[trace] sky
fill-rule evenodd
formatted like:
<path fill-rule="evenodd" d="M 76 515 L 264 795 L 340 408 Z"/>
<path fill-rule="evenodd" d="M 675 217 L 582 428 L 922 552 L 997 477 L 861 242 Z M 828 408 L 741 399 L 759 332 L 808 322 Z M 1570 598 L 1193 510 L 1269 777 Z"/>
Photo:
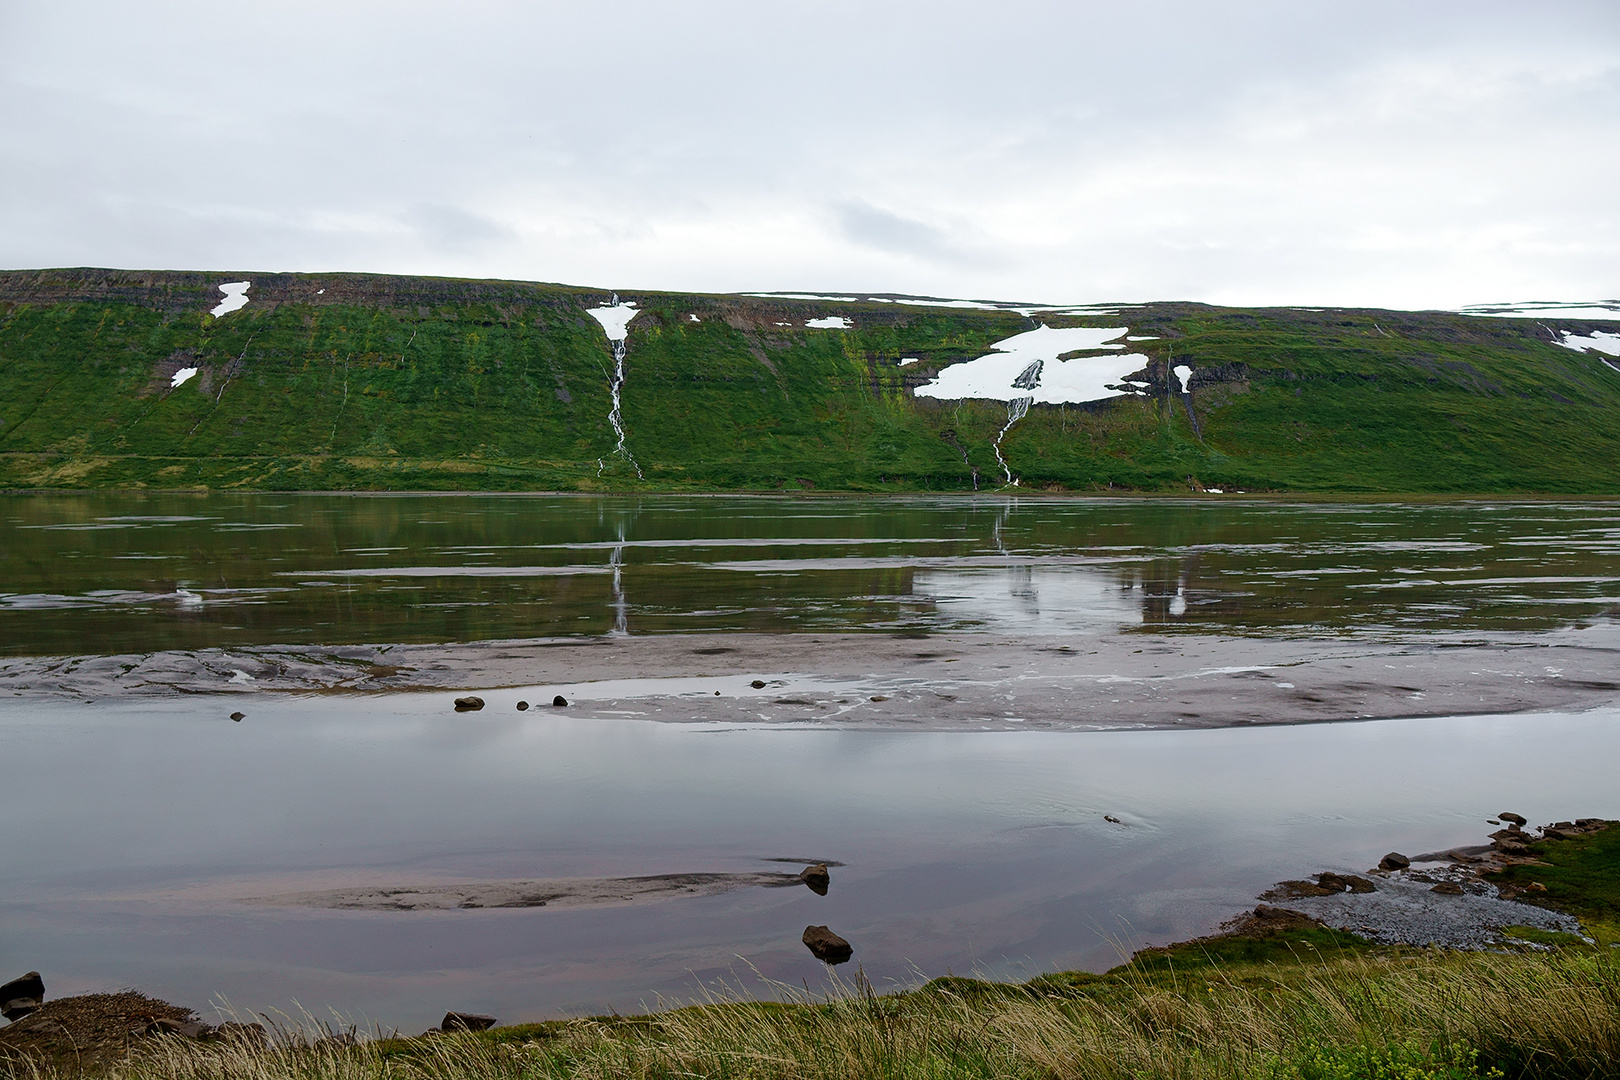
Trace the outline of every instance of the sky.
<path fill-rule="evenodd" d="M 1620 2 L 1458 0 L 997 2 L 604 2 L 112 2 L 0 0 L 0 268 L 90 266 L 244 271 L 362 271 L 541 280 L 628 290 L 873 292 L 1055 303 L 1164 300 L 1427 308 L 1512 300 L 1620 297 Z"/>

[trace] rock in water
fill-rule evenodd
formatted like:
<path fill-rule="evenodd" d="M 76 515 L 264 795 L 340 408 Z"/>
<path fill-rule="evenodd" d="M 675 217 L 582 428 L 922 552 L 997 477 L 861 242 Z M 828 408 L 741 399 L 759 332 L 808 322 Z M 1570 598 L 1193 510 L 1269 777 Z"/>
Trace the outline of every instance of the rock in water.
<path fill-rule="evenodd" d="M 41 975 L 36 971 L 32 971 L 19 978 L 0 986 L 0 1015 L 9 1021 L 15 1021 L 38 1009 L 44 1002 L 45 990 Z"/>
<path fill-rule="evenodd" d="M 566 707 L 568 703 L 567 699 L 561 695 L 556 695 L 554 698 L 552 703 L 554 707 Z"/>
<path fill-rule="evenodd" d="M 230 714 L 230 719 L 235 722 L 239 722 L 245 718 L 245 714 L 239 711 L 237 711 Z"/>
<path fill-rule="evenodd" d="M 1516 813 L 1506 812 L 1498 813 L 1497 817 L 1501 820 L 1522 826 L 1526 824 L 1528 819 L 1523 816 Z"/>
<path fill-rule="evenodd" d="M 750 684 L 753 689 L 762 689 L 766 687 L 766 681 L 755 679 Z"/>
<path fill-rule="evenodd" d="M 1376 887 L 1372 881 L 1357 875 L 1343 875 L 1332 872 L 1327 872 L 1316 875 L 1320 887 L 1338 892 L 1349 892 L 1357 894 L 1376 892 Z"/>
<path fill-rule="evenodd" d="M 815 864 L 802 870 L 799 877 L 810 889 L 819 895 L 826 896 L 829 890 L 830 878 L 827 866 L 823 864 Z"/>
<path fill-rule="evenodd" d="M 516 706 L 517 711 L 527 711 L 530 707 L 528 701 L 519 701 Z"/>
<path fill-rule="evenodd" d="M 1397 851 L 1386 854 L 1380 861 L 1379 868 L 1386 871 L 1405 869 L 1410 866 L 1410 859 Z"/>
<path fill-rule="evenodd" d="M 802 936 L 802 941 L 817 959 L 829 964 L 840 964 L 849 960 L 853 952 L 852 946 L 843 938 L 830 931 L 829 927 L 824 926 L 808 926 Z"/>
<path fill-rule="evenodd" d="M 481 710 L 485 704 L 482 698 L 475 696 L 457 697 L 454 702 L 456 712 L 473 711 Z"/>
<path fill-rule="evenodd" d="M 466 1031 L 471 1032 L 488 1030 L 497 1024 L 497 1017 L 481 1014 L 464 1013 L 451 1011 L 446 1013 L 440 1025 L 440 1030 L 444 1032 Z"/>

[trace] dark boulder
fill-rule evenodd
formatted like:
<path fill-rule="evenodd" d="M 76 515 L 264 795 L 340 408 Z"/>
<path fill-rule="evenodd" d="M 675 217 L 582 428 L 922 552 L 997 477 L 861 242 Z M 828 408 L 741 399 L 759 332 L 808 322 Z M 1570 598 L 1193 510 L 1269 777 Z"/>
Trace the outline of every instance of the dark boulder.
<path fill-rule="evenodd" d="M 561 695 L 555 695 L 552 704 L 555 707 L 566 707 L 568 703 L 567 699 Z"/>
<path fill-rule="evenodd" d="M 1505 841 L 1497 841 L 1494 845 L 1499 852 L 1506 855 L 1518 857 L 1530 856 L 1533 850 L 1526 844 L 1503 840 Z"/>
<path fill-rule="evenodd" d="M 826 925 L 821 926 L 808 926 L 802 936 L 803 943 L 817 959 L 829 964 L 840 964 L 849 960 L 853 952 L 852 946 L 844 939 L 831 931 Z"/>
<path fill-rule="evenodd" d="M 1512 823 L 1521 826 L 1527 824 L 1528 819 L 1523 816 L 1516 813 L 1508 812 L 1503 812 L 1496 815 L 1500 820 Z"/>
<path fill-rule="evenodd" d="M 0 986 L 0 1015 L 9 1021 L 14 1021 L 38 1009 L 45 1001 L 45 989 L 40 972 L 31 971 L 21 977 Z"/>
<path fill-rule="evenodd" d="M 1398 852 L 1389 852 L 1380 861 L 1379 866 L 1380 870 L 1390 871 L 1408 868 L 1412 862 L 1409 858 Z"/>
<path fill-rule="evenodd" d="M 830 876 L 826 864 L 816 864 L 803 869 L 799 875 L 800 880 L 814 892 L 823 896 L 828 894 L 830 882 Z"/>
<path fill-rule="evenodd" d="M 195 1020 L 181 1020 L 164 1017 L 152 1019 L 146 1030 L 149 1034 L 178 1036 L 190 1039 L 200 1039 L 213 1035 L 214 1031 L 210 1026 Z"/>
<path fill-rule="evenodd" d="M 755 679 L 750 684 L 753 689 L 761 689 L 765 688 L 767 684 L 764 680 Z"/>
<path fill-rule="evenodd" d="M 457 697 L 454 701 L 455 711 L 460 712 L 481 710 L 485 704 L 482 698 L 475 696 Z"/>
<path fill-rule="evenodd" d="M 451 1011 L 446 1013 L 440 1025 L 440 1030 L 446 1033 L 460 1031 L 472 1032 L 488 1030 L 497 1024 L 497 1017 L 481 1014 L 464 1013 Z"/>
<path fill-rule="evenodd" d="M 239 711 L 235 711 L 230 714 L 230 719 L 235 722 L 239 722 L 245 718 L 245 714 Z"/>
<path fill-rule="evenodd" d="M 520 700 L 516 706 L 517 711 L 527 711 L 530 707 L 528 702 Z"/>

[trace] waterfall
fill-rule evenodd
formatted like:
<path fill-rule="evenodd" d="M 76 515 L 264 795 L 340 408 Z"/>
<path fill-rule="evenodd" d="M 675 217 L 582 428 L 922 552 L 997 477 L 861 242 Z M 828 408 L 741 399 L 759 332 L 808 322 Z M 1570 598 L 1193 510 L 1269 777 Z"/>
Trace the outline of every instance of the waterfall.
<path fill-rule="evenodd" d="M 611 405 L 608 417 L 617 439 L 614 453 L 628 461 L 639 479 L 643 478 L 642 471 L 626 444 L 626 435 L 622 424 L 621 393 L 625 378 L 624 366 L 627 349 L 628 324 L 638 312 L 634 303 L 620 301 L 615 292 L 608 304 L 587 311 L 601 324 L 608 339 L 614 362 L 614 370 L 610 380 Z M 599 475 L 606 466 L 599 458 Z"/>
<path fill-rule="evenodd" d="M 1008 400 L 1008 420 L 999 433 L 993 445 L 996 458 L 1004 472 L 1005 480 L 1004 486 L 1017 486 L 1018 480 L 1011 474 L 1009 466 L 1001 452 L 1001 444 L 1013 425 L 1027 414 L 1034 399 L 1031 395 Z"/>

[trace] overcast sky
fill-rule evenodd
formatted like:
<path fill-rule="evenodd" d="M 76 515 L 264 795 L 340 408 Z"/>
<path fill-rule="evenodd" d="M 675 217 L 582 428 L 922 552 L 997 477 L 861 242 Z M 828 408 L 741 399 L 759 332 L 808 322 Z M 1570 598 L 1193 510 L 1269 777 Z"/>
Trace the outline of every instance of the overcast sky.
<path fill-rule="evenodd" d="M 871 291 L 1054 302 L 1168 299 L 1425 307 L 1511 299 L 1596 299 L 1620 296 L 1620 3 L 1480 0 L 985 2 L 451 2 L 0 2 L 0 265 L 269 270 L 351 270 L 520 278 L 630 289 Z"/>

